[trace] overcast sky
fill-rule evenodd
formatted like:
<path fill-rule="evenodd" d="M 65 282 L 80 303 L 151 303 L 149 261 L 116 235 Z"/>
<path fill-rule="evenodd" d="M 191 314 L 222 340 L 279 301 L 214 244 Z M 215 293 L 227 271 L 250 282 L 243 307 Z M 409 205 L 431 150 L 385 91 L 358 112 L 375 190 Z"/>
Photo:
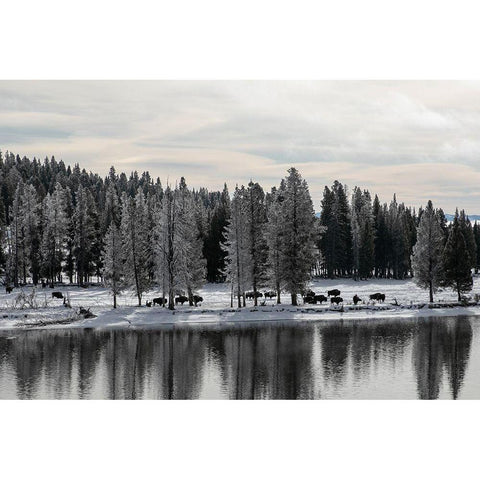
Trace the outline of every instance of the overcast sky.
<path fill-rule="evenodd" d="M 424 205 L 428 198 L 451 214 L 457 205 L 471 214 L 480 214 L 480 82 L 414 81 L 410 82 L 336 81 L 283 82 L 276 81 L 0 81 L 0 149 L 33 158 L 53 155 L 71 165 L 78 162 L 80 166 L 104 176 L 113 164 L 118 172 L 148 171 L 164 183 L 185 176 L 190 186 L 221 189 L 225 180 L 231 189 L 252 179 L 268 189 L 279 182 L 291 165 L 297 167 L 309 184 L 316 209 L 320 207 L 323 188 L 338 179 L 352 189 L 356 185 L 379 194 L 381 201 L 389 201 L 395 191 L 399 200 L 414 206 Z"/>

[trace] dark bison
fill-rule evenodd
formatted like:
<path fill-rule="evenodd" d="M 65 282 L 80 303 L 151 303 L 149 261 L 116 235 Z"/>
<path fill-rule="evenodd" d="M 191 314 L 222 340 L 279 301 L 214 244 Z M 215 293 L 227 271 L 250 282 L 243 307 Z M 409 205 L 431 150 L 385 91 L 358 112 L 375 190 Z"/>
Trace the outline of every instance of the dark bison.
<path fill-rule="evenodd" d="M 323 296 L 325 295 L 319 294 L 321 295 L 315 295 L 314 298 L 315 303 L 319 302 L 321 305 L 325 300 L 325 302 L 327 301 L 327 297 Z"/>
<path fill-rule="evenodd" d="M 338 296 L 334 296 L 336 297 L 331 297 L 331 299 L 330 299 L 332 304 L 334 303 L 338 305 L 338 304 L 343 302 L 343 298 Z"/>
<path fill-rule="evenodd" d="M 270 298 L 275 298 L 277 294 L 276 293 L 275 291 L 268 291 L 264 293 L 264 297 L 267 298 L 272 299 Z"/>
<path fill-rule="evenodd" d="M 167 301 L 167 299 L 163 299 L 162 297 L 155 297 L 157 298 L 153 298 L 152 303 L 154 305 L 158 305 L 163 306 L 161 305 L 166 305 Z"/>
<path fill-rule="evenodd" d="M 382 302 L 386 301 L 385 300 L 385 294 L 381 293 L 370 294 L 370 300 L 376 300 Z"/>
<path fill-rule="evenodd" d="M 304 303 L 309 304 L 315 304 L 315 296 L 313 295 L 306 295 L 308 296 L 304 296 L 303 299 Z"/>
<path fill-rule="evenodd" d="M 331 297 L 336 297 L 340 295 L 341 293 L 341 291 L 337 289 L 335 289 L 327 291 L 328 296 Z"/>
<path fill-rule="evenodd" d="M 146 303 L 146 307 L 152 307 L 152 302 L 151 301 L 147 301 Z"/>
<path fill-rule="evenodd" d="M 357 303 L 361 302 L 361 298 L 359 297 L 357 296 L 359 295 L 355 295 L 353 298 L 353 301 L 356 306 L 357 304 Z"/>
<path fill-rule="evenodd" d="M 175 304 L 178 305 L 180 303 L 182 305 L 186 302 L 188 301 L 188 297 L 187 297 L 183 295 L 179 295 L 178 297 L 175 297 Z"/>
<path fill-rule="evenodd" d="M 52 292 L 52 298 L 62 299 L 64 298 L 62 292 L 54 291 L 56 292 Z"/>
<path fill-rule="evenodd" d="M 262 296 L 264 295 L 260 292 L 253 293 L 255 292 L 251 291 L 250 291 L 245 293 L 245 297 L 248 299 L 252 299 L 256 296 L 258 298 L 264 297 Z"/>
<path fill-rule="evenodd" d="M 7 286 L 6 289 L 6 293 L 8 294 L 12 292 L 13 291 L 13 287 L 9 286 Z"/>
<path fill-rule="evenodd" d="M 202 297 L 198 295 L 193 295 L 193 301 L 196 307 L 198 303 L 202 303 L 203 301 L 203 297 Z"/>

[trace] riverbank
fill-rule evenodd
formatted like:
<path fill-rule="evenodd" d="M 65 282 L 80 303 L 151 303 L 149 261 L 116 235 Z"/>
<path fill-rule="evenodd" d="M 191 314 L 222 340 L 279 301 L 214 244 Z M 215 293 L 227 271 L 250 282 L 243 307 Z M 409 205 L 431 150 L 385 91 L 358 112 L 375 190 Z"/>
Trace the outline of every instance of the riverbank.
<path fill-rule="evenodd" d="M 316 293 L 325 293 L 327 289 L 338 288 L 344 301 L 339 307 L 328 304 L 290 306 L 288 294 L 282 295 L 282 305 L 276 305 L 274 300 L 266 300 L 264 305 L 254 306 L 250 300 L 245 308 L 230 308 L 230 292 L 227 284 L 208 284 L 198 292 L 204 299 L 202 305 L 195 307 L 180 305 L 173 311 L 158 306 L 149 308 L 135 306 L 136 300 L 131 291 L 119 297 L 119 308 L 113 310 L 109 293 L 104 287 L 92 287 L 84 290 L 74 286 L 62 286 L 54 289 L 69 299 L 72 308 L 66 308 L 61 299 L 52 299 L 50 289 L 36 289 L 35 294 L 35 308 L 23 308 L 18 301 L 20 290 L 7 294 L 3 291 L 0 295 L 0 326 L 1 330 L 40 328 L 151 328 L 157 326 L 179 324 L 227 324 L 231 322 L 294 321 L 330 322 L 336 320 L 350 321 L 359 320 L 437 316 L 480 316 L 480 306 L 473 301 L 465 306 L 456 302 L 455 293 L 447 289 L 437 293 L 434 304 L 429 304 L 426 292 L 420 289 L 410 280 L 380 280 L 357 282 L 350 280 L 320 280 L 312 282 L 311 287 Z M 369 294 L 379 292 L 386 294 L 385 303 L 370 301 Z M 79 314 L 80 308 L 87 309 L 96 317 L 88 319 Z M 161 295 L 159 291 L 153 290 L 144 295 L 144 301 Z M 476 276 L 471 298 L 480 290 L 480 279 Z M 356 306 L 352 304 L 353 295 L 358 295 L 363 301 Z M 22 290 L 27 295 L 32 295 L 32 286 Z"/>

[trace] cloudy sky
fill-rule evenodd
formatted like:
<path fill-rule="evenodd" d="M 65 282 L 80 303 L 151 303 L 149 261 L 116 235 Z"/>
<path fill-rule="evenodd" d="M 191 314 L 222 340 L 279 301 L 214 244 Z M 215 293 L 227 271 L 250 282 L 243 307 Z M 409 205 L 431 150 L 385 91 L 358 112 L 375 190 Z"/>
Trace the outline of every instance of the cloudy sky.
<path fill-rule="evenodd" d="M 323 188 L 338 179 L 352 188 L 357 185 L 379 194 L 381 201 L 389 201 L 395 191 L 400 201 L 418 207 L 429 199 L 451 213 L 457 205 L 471 214 L 480 214 L 480 82 L 413 81 L 409 82 L 337 81 L 49 81 L 0 81 L 0 150 L 38 158 L 52 155 L 68 164 L 78 163 L 88 170 L 105 175 L 113 164 L 117 171 L 147 170 L 164 183 L 185 176 L 190 187 L 206 186 L 210 189 L 221 189 L 225 180 L 230 188 L 253 179 L 268 188 L 278 183 L 290 166 L 296 166 L 308 182 L 316 209 L 320 206 Z"/>

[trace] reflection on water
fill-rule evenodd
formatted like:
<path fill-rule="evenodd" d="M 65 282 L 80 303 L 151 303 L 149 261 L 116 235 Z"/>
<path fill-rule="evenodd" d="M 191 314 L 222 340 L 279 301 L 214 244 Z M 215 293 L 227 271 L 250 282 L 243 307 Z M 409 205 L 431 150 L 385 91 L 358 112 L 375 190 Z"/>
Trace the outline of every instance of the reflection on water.
<path fill-rule="evenodd" d="M 190 326 L 156 330 L 43 330 L 0 334 L 0 398 L 33 399 L 37 398 L 180 399 L 213 398 L 250 399 L 384 398 L 480 398 L 480 350 L 477 320 L 461 317 L 414 320 L 380 320 L 322 324 L 290 323 L 286 324 L 234 325 L 218 327 Z"/>

